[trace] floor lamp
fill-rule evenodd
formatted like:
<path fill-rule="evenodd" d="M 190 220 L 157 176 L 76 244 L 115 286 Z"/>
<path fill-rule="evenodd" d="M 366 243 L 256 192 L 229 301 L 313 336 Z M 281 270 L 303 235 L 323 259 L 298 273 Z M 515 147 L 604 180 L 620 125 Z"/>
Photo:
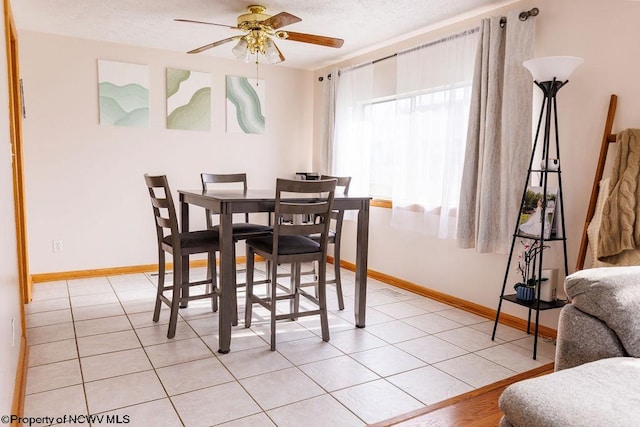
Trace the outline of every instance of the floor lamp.
<path fill-rule="evenodd" d="M 532 172 L 541 174 L 539 186 L 543 188 L 543 193 L 540 220 L 539 237 L 535 238 L 540 248 L 532 267 L 537 281 L 534 300 L 521 300 L 515 295 L 505 295 L 505 290 L 509 275 L 510 266 L 514 255 L 514 248 L 517 238 L 532 238 L 527 235 L 520 234 L 519 229 L 520 212 L 516 222 L 503 283 L 491 340 L 495 340 L 495 336 L 503 301 L 513 302 L 528 307 L 527 334 L 530 330 L 532 309 L 536 311 L 534 338 L 533 359 L 536 359 L 540 311 L 555 308 L 560 308 L 564 304 L 548 303 L 541 304 L 541 296 L 543 263 L 542 259 L 546 240 L 561 240 L 563 244 L 565 277 L 568 273 L 567 252 L 562 191 L 556 98 L 557 92 L 566 84 L 571 73 L 583 62 L 582 58 L 563 56 L 554 56 L 531 59 L 522 63 L 533 75 L 534 82 L 541 90 L 544 96 L 542 103 L 529 165 L 523 190 L 520 209 L 524 203 Z M 547 212 L 548 178 L 549 173 L 557 175 L 559 200 L 556 200 L 555 209 L 560 209 L 560 225 L 562 232 L 562 236 L 551 236 L 551 230 L 545 230 Z M 541 162 L 540 168 L 533 167 L 538 141 L 543 122 L 544 128 Z M 556 159 L 549 159 L 552 127 L 555 138 L 555 147 Z M 552 227 L 551 221 L 546 227 Z"/>
<path fill-rule="evenodd" d="M 565 277 L 568 273 L 566 234 L 563 204 L 562 185 L 559 161 L 560 157 L 556 95 L 561 88 L 568 83 L 568 79 L 575 69 L 585 61 L 581 58 L 570 56 L 552 56 L 531 59 L 524 62 L 523 66 L 529 70 L 533 77 L 535 85 L 539 87 L 543 94 L 543 99 L 534 142 L 529 169 L 530 174 L 542 123 L 544 122 L 544 129 L 541 162 L 540 170 L 547 172 L 552 169 L 549 158 L 551 133 L 552 127 L 555 138 L 556 163 L 553 167 L 557 172 L 559 203 L 556 203 L 556 208 L 560 208 L 560 214 L 564 259 Z M 534 360 L 536 356 L 542 282 L 540 281 L 536 290 L 536 313 L 534 337 Z M 546 199 L 548 183 L 547 173 L 542 172 L 540 178 L 544 196 L 543 216 L 546 215 Z M 541 280 L 543 267 L 543 249 L 539 254 L 537 277 Z M 545 221 L 542 220 L 540 233 L 541 249 L 545 238 Z M 525 192 L 528 184 L 529 176 L 525 185 Z"/>

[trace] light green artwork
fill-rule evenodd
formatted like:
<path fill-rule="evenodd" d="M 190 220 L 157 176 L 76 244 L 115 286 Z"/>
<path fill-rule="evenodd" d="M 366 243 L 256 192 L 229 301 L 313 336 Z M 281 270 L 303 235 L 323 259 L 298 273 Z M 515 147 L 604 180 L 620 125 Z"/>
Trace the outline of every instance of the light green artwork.
<path fill-rule="evenodd" d="M 227 118 L 227 132 L 234 132 L 252 134 L 263 134 L 265 130 L 265 84 L 263 80 L 250 79 L 246 77 L 232 76 L 226 76 Z"/>
<path fill-rule="evenodd" d="M 149 74 L 147 65 L 142 65 L 102 60 L 98 60 L 99 101 L 100 111 L 100 125 L 143 127 L 149 127 Z"/>
<path fill-rule="evenodd" d="M 167 68 L 166 72 L 167 98 L 167 129 L 193 130 L 208 131 L 211 125 L 211 76 L 207 73 L 177 69 Z"/>

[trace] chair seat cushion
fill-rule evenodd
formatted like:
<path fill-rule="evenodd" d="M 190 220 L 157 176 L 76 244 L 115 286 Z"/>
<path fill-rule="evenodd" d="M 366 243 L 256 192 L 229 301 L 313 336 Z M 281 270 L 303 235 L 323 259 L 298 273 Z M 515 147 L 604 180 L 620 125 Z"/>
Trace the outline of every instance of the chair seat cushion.
<path fill-rule="evenodd" d="M 211 230 L 203 230 L 197 231 L 180 233 L 180 239 L 181 247 L 185 249 L 210 246 L 210 249 L 217 250 L 219 243 L 219 235 L 217 231 Z M 172 236 L 168 235 L 163 239 L 163 243 L 172 246 Z"/>
<path fill-rule="evenodd" d="M 278 247 L 278 255 L 289 255 L 320 252 L 320 247 L 319 243 L 309 238 L 301 236 L 279 236 Z M 271 253 L 273 248 L 273 236 L 264 237 L 249 239 L 246 242 L 247 245 L 258 250 Z"/>
<path fill-rule="evenodd" d="M 265 225 L 249 223 L 232 223 L 232 229 L 233 237 L 236 239 L 245 239 L 262 235 L 272 232 L 272 227 Z M 219 231 L 219 225 L 215 225 L 212 229 L 215 231 Z"/>

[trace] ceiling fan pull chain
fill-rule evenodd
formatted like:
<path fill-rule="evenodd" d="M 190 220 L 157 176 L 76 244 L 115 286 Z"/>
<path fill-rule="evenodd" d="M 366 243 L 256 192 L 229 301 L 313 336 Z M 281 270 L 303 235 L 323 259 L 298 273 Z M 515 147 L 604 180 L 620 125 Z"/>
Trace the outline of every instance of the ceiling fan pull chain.
<path fill-rule="evenodd" d="M 257 52 L 256 54 L 256 85 L 258 88 L 259 84 L 259 58 Z"/>

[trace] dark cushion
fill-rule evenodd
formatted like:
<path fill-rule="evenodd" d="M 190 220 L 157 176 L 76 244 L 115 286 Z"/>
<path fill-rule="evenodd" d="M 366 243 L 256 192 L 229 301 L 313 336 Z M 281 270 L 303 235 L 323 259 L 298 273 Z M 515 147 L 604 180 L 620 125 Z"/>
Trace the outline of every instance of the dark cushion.
<path fill-rule="evenodd" d="M 233 229 L 232 234 L 235 239 L 245 239 L 262 235 L 270 233 L 272 231 L 272 227 L 265 225 L 249 223 L 233 223 L 232 226 Z M 219 231 L 219 224 L 213 227 L 213 231 Z"/>
<path fill-rule="evenodd" d="M 180 233 L 181 248 L 190 248 L 207 246 L 211 246 L 217 249 L 219 242 L 219 235 L 217 231 L 211 230 L 203 230 L 199 231 Z M 162 239 L 165 244 L 172 245 L 171 234 Z"/>
<path fill-rule="evenodd" d="M 320 244 L 311 239 L 301 236 L 280 236 L 278 243 L 278 255 L 288 255 L 319 252 L 320 250 Z M 273 246 L 273 236 L 265 237 L 249 239 L 246 242 L 247 245 L 261 251 L 271 253 Z"/>

